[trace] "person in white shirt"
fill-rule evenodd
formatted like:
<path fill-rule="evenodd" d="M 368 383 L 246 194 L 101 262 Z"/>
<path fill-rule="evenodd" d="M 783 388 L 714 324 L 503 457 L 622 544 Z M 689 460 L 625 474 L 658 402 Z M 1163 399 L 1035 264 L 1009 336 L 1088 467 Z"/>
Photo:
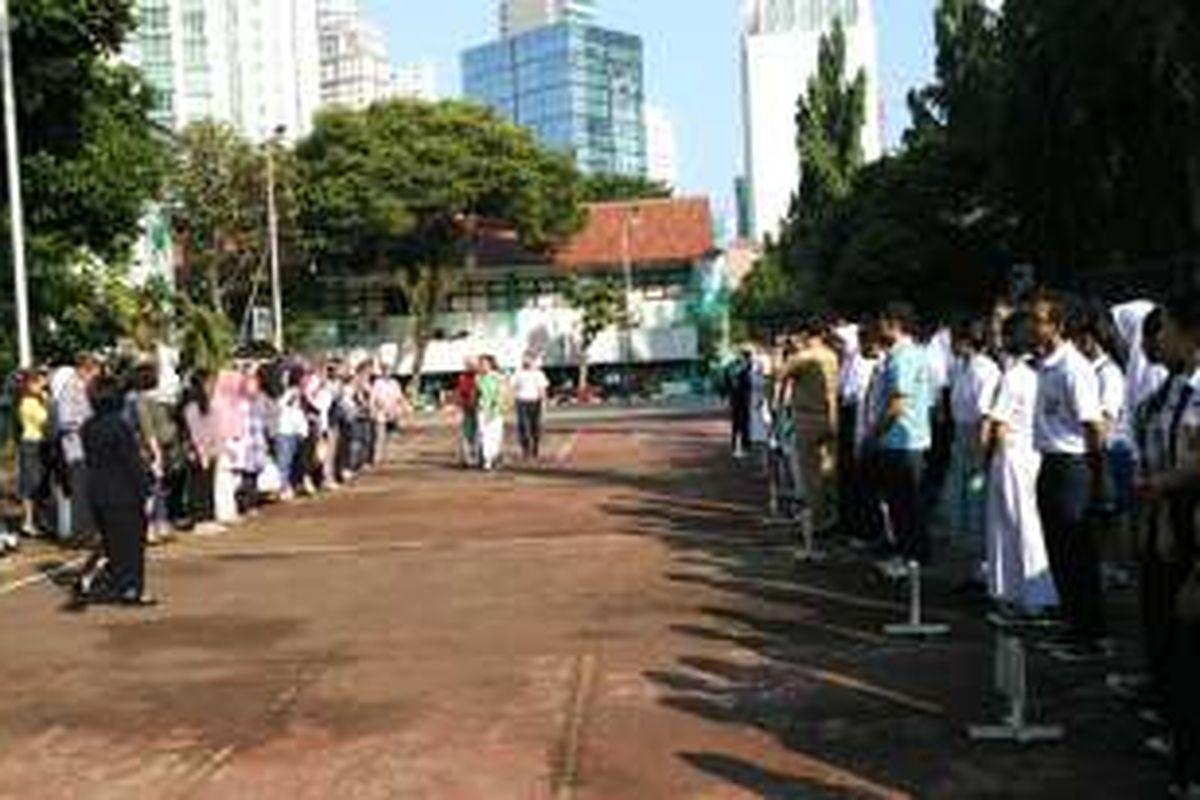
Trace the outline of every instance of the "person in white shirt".
<path fill-rule="evenodd" d="M 954 427 L 951 463 L 945 495 L 950 533 L 975 554 L 982 555 L 984 537 L 985 467 L 982 444 L 984 417 L 992 407 L 1001 375 L 1000 367 L 986 352 L 989 337 L 987 325 L 981 321 L 956 325 L 953 336 L 955 360 L 951 375 L 950 402 L 951 417 Z"/>
<path fill-rule="evenodd" d="M 1037 500 L 1037 484 L 1041 460 L 1034 443 L 1035 413 L 1038 390 L 1038 375 L 1031 356 L 1032 338 L 1028 313 L 1016 313 L 1001 324 L 1006 363 L 995 397 L 986 414 L 985 438 L 990 456 L 986 519 L 988 592 L 1005 616 L 1015 621 L 1038 617 L 1058 603 L 1057 591 L 1051 574 Z"/>
<path fill-rule="evenodd" d="M 1037 294 L 1031 304 L 1036 347 L 1041 358 L 1035 422 L 1035 442 L 1043 460 L 1038 482 L 1038 505 L 1044 527 L 1052 571 L 1060 596 L 1067 633 L 1052 652 L 1059 660 L 1076 661 L 1105 657 L 1108 653 L 1102 644 L 1106 631 L 1099 552 L 1088 513 L 1105 501 L 1104 460 L 1104 418 L 1098 377 L 1092 364 L 1066 337 L 1066 315 L 1063 301 L 1052 294 Z"/>
<path fill-rule="evenodd" d="M 538 367 L 534 355 L 528 354 L 523 358 L 522 367 L 516 374 L 513 381 L 513 390 L 516 407 L 518 435 L 523 457 L 527 459 L 535 459 L 539 457 L 545 401 L 549 387 L 549 382 L 543 370 Z"/>
<path fill-rule="evenodd" d="M 1105 584 L 1130 585 L 1133 579 L 1123 565 L 1130 561 L 1131 533 L 1129 523 L 1134 475 L 1134 451 L 1129 409 L 1127 402 L 1129 395 L 1124 366 L 1117 360 L 1125 358 L 1128 354 L 1109 309 L 1101 304 L 1092 304 L 1081 314 L 1070 335 L 1082 354 L 1090 360 L 1097 374 L 1105 426 L 1105 454 L 1107 490 L 1106 505 L 1098 510 L 1097 521 Z"/>

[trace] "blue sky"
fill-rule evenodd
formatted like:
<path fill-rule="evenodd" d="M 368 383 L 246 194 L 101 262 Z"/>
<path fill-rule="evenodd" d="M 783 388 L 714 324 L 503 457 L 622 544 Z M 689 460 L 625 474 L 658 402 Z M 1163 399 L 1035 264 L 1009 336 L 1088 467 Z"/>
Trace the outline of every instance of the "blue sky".
<path fill-rule="evenodd" d="M 741 168 L 741 146 L 738 38 L 738 0 L 599 0 L 600 24 L 641 35 L 645 43 L 647 100 L 666 108 L 675 120 L 681 191 L 712 194 L 722 212 L 728 213 L 733 179 Z M 363 0 L 366 12 L 388 32 L 393 60 L 397 63 L 428 60 L 437 65 L 439 89 L 444 97 L 459 95 L 458 52 L 495 36 L 497 0 Z M 927 82 L 933 67 L 933 0 L 875 0 L 880 47 L 881 88 L 885 107 L 885 131 L 888 141 L 895 141 L 908 122 L 904 99 L 908 88 Z"/>

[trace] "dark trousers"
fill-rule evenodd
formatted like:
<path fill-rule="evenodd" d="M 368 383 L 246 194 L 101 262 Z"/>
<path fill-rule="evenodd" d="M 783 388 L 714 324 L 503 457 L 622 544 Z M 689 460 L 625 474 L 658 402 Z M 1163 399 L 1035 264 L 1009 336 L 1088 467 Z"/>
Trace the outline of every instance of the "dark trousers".
<path fill-rule="evenodd" d="M 879 490 L 887 510 L 894 538 L 897 554 L 906 560 L 913 560 L 928 565 L 932 554 L 931 541 L 927 525 L 927 515 L 922 493 L 924 471 L 927 455 L 925 451 L 910 450 L 879 450 L 875 457 L 878 479 Z"/>
<path fill-rule="evenodd" d="M 145 542 L 146 517 L 144 508 L 140 505 L 97 505 L 92 507 L 95 522 L 101 531 L 104 553 L 108 562 L 99 581 L 98 590 L 104 597 L 119 598 L 136 598 L 141 596 L 144 588 Z"/>
<path fill-rule="evenodd" d="M 88 499 L 88 472 L 85 462 L 79 461 L 66 464 L 64 487 L 70 498 L 71 529 L 67 531 L 60 531 L 60 538 L 84 539 L 97 532 L 97 522 L 94 517 L 94 509 Z"/>
<path fill-rule="evenodd" d="M 922 492 L 925 508 L 934 509 L 940 501 L 947 479 L 952 456 L 955 432 L 953 423 L 949 410 L 949 395 L 948 391 L 941 395 L 938 406 L 931 411 L 931 423 L 932 445 L 926 456 L 925 470 L 922 483 Z"/>
<path fill-rule="evenodd" d="M 518 437 L 523 454 L 526 458 L 533 457 L 538 457 L 540 450 L 542 410 L 542 401 L 517 401 L 517 415 Z"/>
<path fill-rule="evenodd" d="M 188 511 L 193 522 L 198 523 L 207 522 L 214 519 L 214 468 L 211 464 L 207 469 L 197 462 L 191 462 L 188 467 L 187 500 Z"/>
<path fill-rule="evenodd" d="M 1043 524 L 1051 569 L 1060 597 L 1064 618 L 1072 635 L 1084 641 L 1092 641 L 1102 637 L 1106 631 L 1099 552 L 1089 516 L 1091 475 L 1084 456 L 1052 455 L 1045 456 L 1038 480 L 1038 505 Z"/>
<path fill-rule="evenodd" d="M 858 459 L 855 444 L 857 405 L 852 403 L 842 403 L 839 408 L 839 420 L 837 450 L 839 519 L 843 534 L 863 538 L 862 526 L 858 511 L 863 501 L 860 481 L 858 479 Z"/>
<path fill-rule="evenodd" d="M 1170 498 L 1170 523 L 1175 544 L 1174 583 L 1171 587 L 1171 621 L 1169 633 L 1169 661 L 1166 696 L 1164 706 L 1173 741 L 1173 781 L 1180 783 L 1194 783 L 1200 781 L 1200 685 L 1196 684 L 1200 671 L 1200 621 L 1181 619 L 1175 608 L 1179 595 L 1197 565 L 1196 518 L 1197 497 L 1190 493 L 1181 493 Z"/>
<path fill-rule="evenodd" d="M 751 411 L 749 397 L 742 398 L 735 395 L 731 404 L 732 445 L 736 449 L 749 449 L 750 417 Z"/>

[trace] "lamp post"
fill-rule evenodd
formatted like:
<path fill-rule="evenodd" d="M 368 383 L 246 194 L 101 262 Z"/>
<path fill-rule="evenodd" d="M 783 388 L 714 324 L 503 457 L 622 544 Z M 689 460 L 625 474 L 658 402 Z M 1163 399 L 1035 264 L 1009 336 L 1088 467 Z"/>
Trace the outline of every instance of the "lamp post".
<path fill-rule="evenodd" d="M 633 326 L 632 317 L 633 313 L 632 242 L 633 231 L 640 222 L 640 207 L 635 204 L 627 204 L 624 209 L 622 224 L 622 261 L 624 284 L 624 310 L 622 322 L 623 332 L 622 342 L 623 348 L 622 359 L 625 365 L 625 395 L 628 400 L 632 395 L 633 350 L 632 331 Z"/>
<path fill-rule="evenodd" d="M 276 128 L 272 137 L 267 146 L 267 173 L 268 217 L 271 273 L 272 301 L 273 345 L 277 353 L 282 354 L 284 346 L 282 290 L 281 286 L 278 217 L 276 199 L 275 147 L 286 130 L 285 126 L 280 125 Z"/>
<path fill-rule="evenodd" d="M 9 202 L 15 308 L 17 322 L 19 366 L 29 368 L 34 364 L 30 326 L 26 264 L 24 218 L 20 172 L 19 138 L 17 128 L 15 91 L 12 59 L 11 18 L 8 0 L 0 0 L 0 71 L 3 81 L 4 129 Z"/>

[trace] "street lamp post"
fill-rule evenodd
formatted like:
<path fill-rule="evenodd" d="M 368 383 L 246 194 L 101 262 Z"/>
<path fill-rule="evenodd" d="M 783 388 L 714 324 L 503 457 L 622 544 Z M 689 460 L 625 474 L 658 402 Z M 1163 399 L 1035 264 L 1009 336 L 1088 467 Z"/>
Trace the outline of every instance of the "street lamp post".
<path fill-rule="evenodd" d="M 622 322 L 623 332 L 622 342 L 623 348 L 622 359 L 625 365 L 625 392 L 627 400 L 632 397 L 632 380 L 634 353 L 632 334 L 633 325 L 632 320 L 633 309 L 632 246 L 633 229 L 638 225 L 640 218 L 640 208 L 636 205 L 627 205 L 624 210 L 622 229 L 622 261 L 624 284 L 624 310 Z"/>
<path fill-rule="evenodd" d="M 33 365 L 33 354 L 30 324 L 26 266 L 24 218 L 20 172 L 19 138 L 17 129 L 15 89 L 12 59 L 11 18 L 8 0 L 0 0 L 0 70 L 3 80 L 4 128 L 9 202 L 15 308 L 17 319 L 19 365 L 24 369 Z"/>
<path fill-rule="evenodd" d="M 273 345 L 277 353 L 282 354 L 284 346 L 282 290 L 281 286 L 278 217 L 276 199 L 275 145 L 286 129 L 279 125 L 267 147 L 267 173 L 268 217 L 271 272 L 272 300 Z"/>

